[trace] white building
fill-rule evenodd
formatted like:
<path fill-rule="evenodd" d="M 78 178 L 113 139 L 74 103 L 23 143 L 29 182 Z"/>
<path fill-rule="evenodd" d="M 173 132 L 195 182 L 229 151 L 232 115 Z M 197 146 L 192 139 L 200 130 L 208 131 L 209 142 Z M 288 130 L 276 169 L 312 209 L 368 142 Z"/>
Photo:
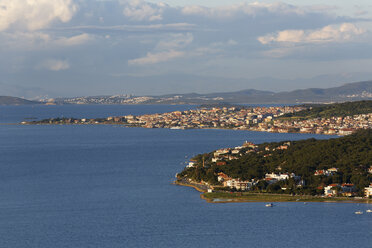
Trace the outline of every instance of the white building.
<path fill-rule="evenodd" d="M 336 184 L 333 184 L 329 185 L 325 187 L 324 188 L 324 195 L 327 196 L 333 196 L 337 194 L 337 190 L 336 188 L 340 185 Z"/>
<path fill-rule="evenodd" d="M 191 160 L 187 166 L 185 167 L 190 168 L 191 168 L 195 166 L 196 164 L 196 162 L 192 161 Z"/>
<path fill-rule="evenodd" d="M 367 197 L 367 198 L 372 196 L 372 184 L 370 185 L 368 186 L 370 187 L 365 187 L 365 197 Z"/>
<path fill-rule="evenodd" d="M 238 190 L 249 190 L 254 184 L 253 182 L 247 181 L 241 181 L 237 179 L 231 179 L 227 181 L 224 184 L 228 187 L 234 188 Z"/>
<path fill-rule="evenodd" d="M 292 177 L 296 177 L 297 176 L 293 173 L 290 174 L 286 173 L 282 174 L 282 173 L 277 174 L 275 173 L 267 173 L 266 175 L 265 173 L 265 178 L 270 178 L 275 179 L 279 181 L 283 180 L 287 180 Z"/>
<path fill-rule="evenodd" d="M 239 154 L 240 150 L 239 149 L 235 149 L 230 152 L 233 154 Z"/>
<path fill-rule="evenodd" d="M 226 154 L 230 152 L 230 149 L 228 148 L 224 149 L 220 149 L 215 151 L 214 153 L 214 157 L 217 157 L 223 154 Z"/>
<path fill-rule="evenodd" d="M 315 176 L 319 176 L 323 175 L 328 176 L 332 176 L 339 171 L 338 170 L 337 168 L 329 168 L 331 169 L 323 170 L 316 170 L 314 174 Z"/>
<path fill-rule="evenodd" d="M 213 157 L 215 158 L 212 158 L 211 162 L 215 162 L 214 163 L 218 161 L 219 160 L 221 160 L 217 157 Z"/>

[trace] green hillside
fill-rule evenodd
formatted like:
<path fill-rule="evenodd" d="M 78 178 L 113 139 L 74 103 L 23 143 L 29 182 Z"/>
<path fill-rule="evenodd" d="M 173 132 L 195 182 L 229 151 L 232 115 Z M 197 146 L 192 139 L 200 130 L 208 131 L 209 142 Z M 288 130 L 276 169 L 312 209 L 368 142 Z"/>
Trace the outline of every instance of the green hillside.
<path fill-rule="evenodd" d="M 294 181 L 281 181 L 277 183 L 279 185 L 265 185 L 265 182 L 259 182 L 260 189 L 278 193 L 282 191 L 279 186 L 285 185 L 288 189 L 286 193 L 295 193 L 320 194 L 319 187 L 328 185 L 334 183 L 351 183 L 355 184 L 359 195 L 363 195 L 363 189 L 372 182 L 372 174 L 368 174 L 368 169 L 372 164 L 372 130 L 359 130 L 354 134 L 344 137 L 326 140 L 321 140 L 311 139 L 291 142 L 287 150 L 273 149 L 280 146 L 287 142 L 269 143 L 260 144 L 255 152 L 247 153 L 243 150 L 242 156 L 238 159 L 230 161 L 226 159 L 226 165 L 219 165 L 211 162 L 213 153 L 199 155 L 194 158 L 198 161 L 198 166 L 186 169 L 179 174 L 179 178 L 185 177 L 193 179 L 195 181 L 203 181 L 208 182 L 213 185 L 218 184 L 217 179 L 217 173 L 222 172 L 233 178 L 238 178 L 242 180 L 261 179 L 265 177 L 265 173 L 293 173 L 305 180 L 306 185 L 300 188 L 294 187 Z M 328 169 L 331 168 L 338 168 L 338 172 L 331 176 L 314 176 L 315 170 Z M 204 156 L 204 168 L 202 161 Z"/>
<path fill-rule="evenodd" d="M 322 117 L 323 118 L 327 118 L 335 116 L 340 117 L 362 114 L 372 113 L 372 100 L 367 101 L 362 101 L 350 102 L 320 105 L 315 105 L 311 106 L 306 110 L 305 110 L 291 114 L 287 114 L 281 117 L 283 119 L 287 118 L 296 119 L 310 119 Z"/>

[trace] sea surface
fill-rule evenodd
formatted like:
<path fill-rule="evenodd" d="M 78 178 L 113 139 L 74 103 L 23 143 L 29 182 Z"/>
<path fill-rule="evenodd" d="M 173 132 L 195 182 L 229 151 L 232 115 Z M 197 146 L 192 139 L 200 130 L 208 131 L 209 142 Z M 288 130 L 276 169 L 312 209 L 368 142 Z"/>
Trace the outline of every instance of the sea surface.
<path fill-rule="evenodd" d="M 99 248 L 160 247 L 255 247 L 259 248 L 290 247 L 348 248 L 353 247 L 367 248 L 372 247 L 372 214 L 354 215 L 355 210 L 366 211 L 372 205 L 343 203 L 278 203 L 272 208 L 266 208 L 264 203 L 245 203 L 211 204 L 200 199 L 198 192 L 191 188 L 171 185 L 176 173 L 182 170 L 187 160 L 194 155 L 224 147 L 238 146 L 247 140 L 257 143 L 274 141 L 306 139 L 312 137 L 323 139 L 330 136 L 295 134 L 281 134 L 227 130 L 180 130 L 129 128 L 109 125 L 44 125 L 26 126 L 8 124 L 22 121 L 26 118 L 71 117 L 103 117 L 116 115 L 153 113 L 187 109 L 191 106 L 136 106 L 24 106 L 0 107 L 0 174 L 0 248 L 24 248 L 95 247 Z"/>

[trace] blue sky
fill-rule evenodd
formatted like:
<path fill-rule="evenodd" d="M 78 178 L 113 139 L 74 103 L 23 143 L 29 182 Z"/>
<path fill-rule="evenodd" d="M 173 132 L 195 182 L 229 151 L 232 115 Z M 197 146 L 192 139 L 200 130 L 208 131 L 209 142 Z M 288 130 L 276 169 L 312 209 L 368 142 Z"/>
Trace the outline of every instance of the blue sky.
<path fill-rule="evenodd" d="M 350 1 L 335 0 L 326 2 L 322 1 L 252 1 L 222 0 L 188 1 L 174 0 L 162 1 L 122 0 L 36 0 L 26 2 L 22 0 L 0 0 L 0 74 L 0 95 L 11 95 L 29 98 L 46 95 L 51 97 L 66 96 L 121 94 L 150 95 L 197 92 L 201 93 L 231 91 L 254 88 L 262 90 L 281 91 L 314 87 L 326 88 L 341 85 L 345 83 L 372 79 L 372 3 L 366 0 Z"/>

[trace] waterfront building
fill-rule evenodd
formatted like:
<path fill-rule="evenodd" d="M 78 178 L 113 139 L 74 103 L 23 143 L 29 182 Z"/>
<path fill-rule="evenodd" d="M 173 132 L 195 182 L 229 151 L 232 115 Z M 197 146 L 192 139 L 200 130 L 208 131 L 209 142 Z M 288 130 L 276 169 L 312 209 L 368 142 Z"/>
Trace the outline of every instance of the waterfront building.
<path fill-rule="evenodd" d="M 367 198 L 370 197 L 372 197 L 372 184 L 370 184 L 369 187 L 365 187 L 365 192 L 364 190 L 365 194 L 365 198 L 366 196 Z"/>
<path fill-rule="evenodd" d="M 325 187 L 324 188 L 324 195 L 330 197 L 337 195 L 337 194 L 339 190 L 339 186 L 340 188 L 339 184 L 331 184 Z"/>
<path fill-rule="evenodd" d="M 225 186 L 232 188 L 236 188 L 234 189 L 245 191 L 250 189 L 254 184 L 254 182 L 246 181 L 242 181 L 238 179 L 231 179 L 225 182 L 224 181 L 224 186 Z"/>

